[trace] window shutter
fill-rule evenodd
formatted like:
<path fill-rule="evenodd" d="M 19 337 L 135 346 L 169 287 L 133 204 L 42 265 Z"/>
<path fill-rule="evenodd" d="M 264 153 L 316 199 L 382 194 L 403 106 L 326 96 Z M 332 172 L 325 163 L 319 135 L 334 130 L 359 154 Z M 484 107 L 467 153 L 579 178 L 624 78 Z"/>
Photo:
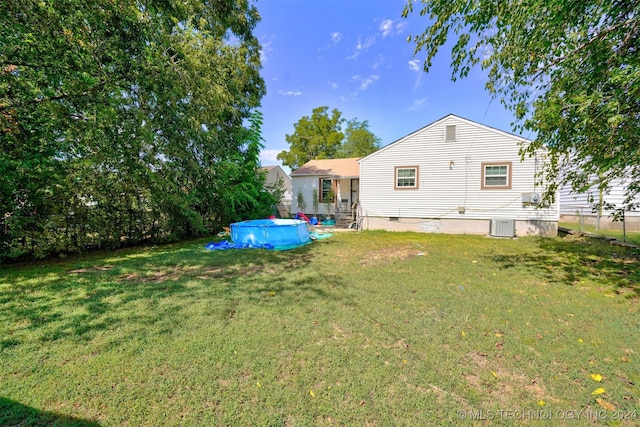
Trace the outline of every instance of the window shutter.
<path fill-rule="evenodd" d="M 445 142 L 452 142 L 456 141 L 456 125 L 446 125 L 445 130 Z"/>

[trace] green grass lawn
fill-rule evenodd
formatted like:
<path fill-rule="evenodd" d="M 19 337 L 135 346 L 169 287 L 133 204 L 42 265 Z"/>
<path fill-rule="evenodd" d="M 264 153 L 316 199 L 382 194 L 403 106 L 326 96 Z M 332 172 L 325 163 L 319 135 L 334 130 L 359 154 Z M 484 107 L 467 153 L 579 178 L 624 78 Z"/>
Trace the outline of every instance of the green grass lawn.
<path fill-rule="evenodd" d="M 3 266 L 0 275 L 0 425 L 118 425 L 377 426 L 526 424 L 585 425 L 637 425 L 640 421 L 640 270 L 637 251 L 611 246 L 596 239 L 493 239 L 484 237 L 375 232 L 342 233 L 289 252 L 247 250 L 212 252 L 204 249 L 205 240 L 169 246 L 127 250 L 23 266 Z"/>

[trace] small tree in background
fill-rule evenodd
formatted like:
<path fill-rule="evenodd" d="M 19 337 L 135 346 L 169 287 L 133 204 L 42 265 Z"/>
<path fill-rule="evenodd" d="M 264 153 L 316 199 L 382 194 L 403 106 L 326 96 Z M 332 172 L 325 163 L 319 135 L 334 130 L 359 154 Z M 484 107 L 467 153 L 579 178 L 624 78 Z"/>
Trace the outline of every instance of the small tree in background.
<path fill-rule="evenodd" d="M 286 190 L 283 178 L 278 178 L 276 181 L 270 184 L 265 184 L 264 189 L 273 196 L 277 204 L 280 204 L 284 195 Z M 266 172 L 262 173 L 266 176 Z"/>
<path fill-rule="evenodd" d="M 331 207 L 335 200 L 335 194 L 331 189 L 325 196 L 323 203 L 325 204 L 327 218 L 331 214 L 331 210 L 330 212 Z"/>
<path fill-rule="evenodd" d="M 303 190 L 299 190 L 297 194 L 297 201 L 298 211 L 302 212 L 303 214 L 306 209 L 306 205 L 302 191 Z"/>
<path fill-rule="evenodd" d="M 317 217 L 318 213 L 319 199 L 317 187 L 312 190 L 312 199 L 314 215 L 315 216 Z"/>

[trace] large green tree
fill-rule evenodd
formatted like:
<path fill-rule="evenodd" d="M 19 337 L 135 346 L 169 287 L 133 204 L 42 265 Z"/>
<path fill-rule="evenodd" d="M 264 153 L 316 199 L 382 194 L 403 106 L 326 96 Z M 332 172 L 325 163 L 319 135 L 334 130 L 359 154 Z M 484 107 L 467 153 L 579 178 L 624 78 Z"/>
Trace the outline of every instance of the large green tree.
<path fill-rule="evenodd" d="M 548 186 L 544 198 L 552 200 L 558 185 L 568 184 L 576 191 L 583 191 L 592 185 L 594 177 L 602 190 L 607 190 L 615 180 L 623 179 L 627 187 L 626 202 L 619 209 L 631 208 L 640 188 L 640 0 L 586 0 L 582 1 L 546 0 L 479 0 L 472 2 L 465 0 L 410 0 L 405 7 L 404 17 L 416 10 L 430 21 L 425 32 L 408 37 L 415 43 L 415 54 L 427 53 L 423 68 L 428 71 L 437 52 L 450 39 L 454 39 L 451 52 L 453 78 L 464 77 L 478 64 L 488 72 L 487 89 L 513 111 L 516 119 L 514 130 L 535 135 L 535 141 L 523 149 L 523 155 L 532 154 L 542 148 L 547 148 L 550 159 L 541 176 Z"/>
<path fill-rule="evenodd" d="M 352 119 L 347 121 L 344 133 L 345 134 L 345 138 L 339 150 L 339 157 L 343 158 L 356 157 L 363 157 L 379 149 L 381 143 L 381 139 L 371 132 L 369 128 L 369 124 L 367 120 L 360 122 L 356 119 Z"/>
<path fill-rule="evenodd" d="M 53 2 L 34 0 L 9 0 L 0 3 L 0 172 L 4 178 L 0 194 L 0 258 L 78 251 L 89 247 L 118 246 L 150 239 L 178 238 L 204 233 L 260 209 L 257 205 L 269 203 L 260 195 L 261 181 L 257 171 L 255 124 L 248 130 L 244 125 L 266 91 L 260 74 L 259 43 L 252 33 L 260 14 L 245 0 L 218 0 L 210 2 L 171 0 L 57 0 Z"/>
<path fill-rule="evenodd" d="M 348 120 L 346 128 L 343 132 L 343 124 L 345 120 L 339 110 L 333 109 L 329 116 L 329 107 L 323 106 L 313 109 L 311 116 L 303 116 L 294 126 L 294 133 L 285 137 L 291 149 L 280 152 L 277 157 L 285 165 L 295 169 L 312 159 L 326 159 L 356 157 L 368 155 L 379 148 L 380 140 L 369 129 L 368 121 L 360 122 L 355 119 Z"/>

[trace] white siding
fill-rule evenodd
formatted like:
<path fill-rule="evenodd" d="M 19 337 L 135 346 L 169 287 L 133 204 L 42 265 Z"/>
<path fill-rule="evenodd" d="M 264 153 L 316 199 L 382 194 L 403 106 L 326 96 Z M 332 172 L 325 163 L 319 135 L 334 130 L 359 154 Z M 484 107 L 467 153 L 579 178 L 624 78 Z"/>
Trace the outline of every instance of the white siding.
<path fill-rule="evenodd" d="M 587 192 L 581 193 L 572 193 L 570 186 L 565 186 L 560 189 L 560 213 L 563 215 L 597 215 L 593 211 L 593 205 L 599 202 L 600 196 L 598 188 L 595 184 Z M 602 195 L 604 202 L 618 206 L 622 206 L 625 196 L 624 184 L 620 181 L 615 181 L 610 189 Z M 626 217 L 640 217 L 640 212 L 636 210 L 624 213 Z M 602 217 L 608 217 L 614 211 L 603 207 L 602 213 Z"/>
<path fill-rule="evenodd" d="M 528 158 L 520 162 L 519 145 L 523 140 L 513 135 L 453 116 L 449 116 L 405 137 L 361 160 L 360 200 L 363 215 L 375 217 L 426 218 L 439 219 L 443 218 L 470 220 L 500 218 L 527 220 L 558 221 L 558 204 L 546 208 L 522 207 L 522 193 L 535 192 L 542 193 L 543 188 L 534 188 L 536 165 L 536 159 Z M 511 190 L 481 190 L 482 162 L 511 162 L 512 168 Z M 419 188 L 415 190 L 394 189 L 394 170 L 395 166 L 419 166 Z M 456 141 L 445 142 L 445 129 L 446 125 L 456 125 Z M 464 207 L 464 214 L 459 213 L 458 207 Z"/>
<path fill-rule="evenodd" d="M 304 176 L 300 177 L 292 176 L 292 215 L 300 211 L 304 213 L 313 214 L 313 189 L 318 187 L 318 178 L 314 176 Z M 298 195 L 301 191 L 306 206 L 303 210 L 298 204 Z"/>

